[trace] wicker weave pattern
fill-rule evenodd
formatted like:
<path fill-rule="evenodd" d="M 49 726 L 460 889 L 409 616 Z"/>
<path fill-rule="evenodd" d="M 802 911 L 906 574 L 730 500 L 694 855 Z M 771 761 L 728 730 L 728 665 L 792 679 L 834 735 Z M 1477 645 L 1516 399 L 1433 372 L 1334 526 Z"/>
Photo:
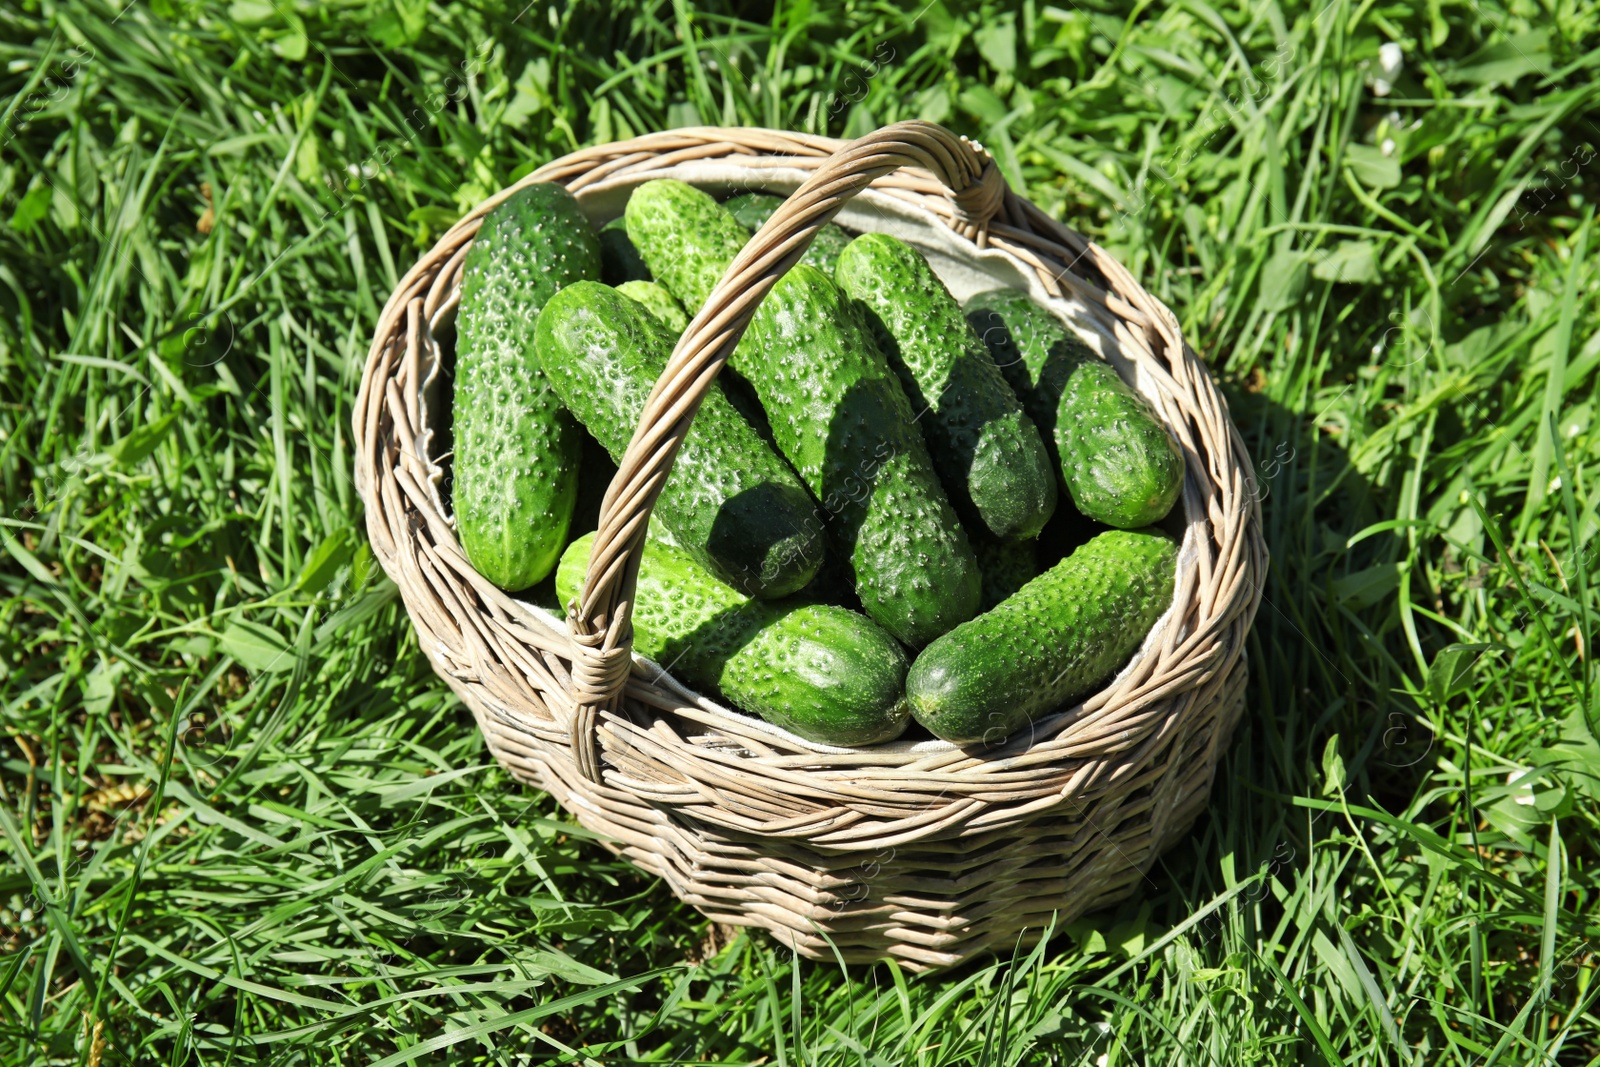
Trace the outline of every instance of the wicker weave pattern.
<path fill-rule="evenodd" d="M 914 967 L 950 965 L 1058 916 L 1064 921 L 1129 893 L 1149 865 L 1202 811 L 1218 756 L 1242 709 L 1244 637 L 1256 609 L 1265 562 L 1257 502 L 1247 488 L 1249 461 L 1221 398 L 1169 312 L 1107 255 L 1009 190 L 983 151 L 929 123 L 901 123 L 855 142 L 753 129 L 692 128 L 589 149 L 549 164 L 524 181 L 561 181 L 575 192 L 616 177 L 658 176 L 683 163 L 716 160 L 750 169 L 804 169 L 814 174 L 752 240 L 680 340 L 606 497 L 587 583 L 565 633 L 479 577 L 465 559 L 439 496 L 425 413 L 437 403 L 437 340 L 454 315 L 464 254 L 484 215 L 513 190 L 501 192 L 458 223 L 404 277 L 382 313 L 356 405 L 357 477 L 375 553 L 403 595 L 423 649 L 475 716 L 497 758 L 520 778 L 550 791 L 582 824 L 609 836 L 629 859 L 664 878 L 676 894 L 718 921 L 766 927 L 807 955 L 831 954 L 829 939 L 852 961 L 894 956 Z M 1187 525 L 1175 607 L 1130 669 L 1081 704 L 988 752 L 937 745 L 830 751 L 721 710 L 629 656 L 628 612 L 644 523 L 695 410 L 762 296 L 850 195 L 869 185 L 928 211 L 930 222 L 1011 257 L 1054 295 L 1070 294 L 1089 307 L 1185 450 L 1188 470 L 1181 504 Z"/>

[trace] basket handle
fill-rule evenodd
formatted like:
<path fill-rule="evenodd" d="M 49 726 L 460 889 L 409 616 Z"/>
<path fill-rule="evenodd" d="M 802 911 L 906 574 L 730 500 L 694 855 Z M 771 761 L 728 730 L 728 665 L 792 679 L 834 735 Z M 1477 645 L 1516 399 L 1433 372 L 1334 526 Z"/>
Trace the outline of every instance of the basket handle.
<path fill-rule="evenodd" d="M 780 277 L 800 259 L 816 234 L 860 189 L 903 166 L 927 171 L 946 187 L 953 207 L 952 229 L 969 238 L 981 240 L 991 219 L 1012 195 L 985 149 L 929 121 L 895 123 L 844 145 L 828 159 L 772 215 L 737 256 L 681 336 L 645 405 L 638 425 L 604 497 L 583 587 L 566 611 L 572 650 L 570 741 L 580 772 L 591 781 L 600 781 L 596 728 L 600 711 L 615 711 L 631 669 L 631 607 L 649 516 L 700 403 L 734 349 L 759 303 Z"/>

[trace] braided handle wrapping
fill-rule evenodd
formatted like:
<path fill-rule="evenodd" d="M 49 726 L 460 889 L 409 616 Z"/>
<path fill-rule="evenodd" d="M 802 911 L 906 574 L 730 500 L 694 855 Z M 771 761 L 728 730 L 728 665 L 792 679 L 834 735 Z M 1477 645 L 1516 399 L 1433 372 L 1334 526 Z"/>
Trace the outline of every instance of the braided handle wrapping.
<path fill-rule="evenodd" d="M 600 711 L 615 711 L 631 668 L 631 607 L 649 516 L 700 404 L 769 289 L 802 257 L 818 230 L 838 213 L 849 199 L 877 179 L 905 166 L 927 171 L 946 187 L 954 208 L 956 233 L 982 244 L 989 223 L 1013 196 L 985 149 L 931 122 L 909 121 L 888 126 L 843 146 L 780 206 L 740 252 L 680 338 L 645 405 L 637 427 L 604 498 L 583 588 L 568 608 L 568 629 L 572 644 L 570 741 L 579 769 L 591 782 L 601 780 L 596 730 Z"/>

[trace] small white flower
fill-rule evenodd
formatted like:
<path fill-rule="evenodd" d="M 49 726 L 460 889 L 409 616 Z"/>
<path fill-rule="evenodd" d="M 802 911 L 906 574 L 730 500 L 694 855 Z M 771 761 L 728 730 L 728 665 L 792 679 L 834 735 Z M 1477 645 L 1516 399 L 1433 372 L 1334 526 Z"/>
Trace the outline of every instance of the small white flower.
<path fill-rule="evenodd" d="M 1383 76 L 1392 80 L 1402 70 L 1404 55 L 1401 46 L 1395 42 L 1386 42 L 1379 48 L 1379 59 L 1381 71 Z"/>
<path fill-rule="evenodd" d="M 1396 149 L 1396 142 L 1391 138 L 1387 138 L 1380 144 L 1380 150 L 1383 155 L 1387 157 L 1392 157 Z"/>
<path fill-rule="evenodd" d="M 1391 90 L 1394 82 L 1403 68 L 1404 53 L 1400 45 L 1394 42 L 1386 42 L 1379 48 L 1379 72 L 1372 82 L 1372 90 L 1375 96 L 1387 96 Z"/>

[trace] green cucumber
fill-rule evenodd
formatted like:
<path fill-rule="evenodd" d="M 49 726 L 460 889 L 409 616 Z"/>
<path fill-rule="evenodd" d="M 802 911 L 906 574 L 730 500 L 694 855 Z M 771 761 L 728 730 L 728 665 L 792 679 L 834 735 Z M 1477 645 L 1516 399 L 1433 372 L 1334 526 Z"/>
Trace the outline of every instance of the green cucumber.
<path fill-rule="evenodd" d="M 992 610 L 952 630 L 922 651 L 906 678 L 913 716 L 935 735 L 958 744 L 997 743 L 1026 725 L 1092 691 L 1125 664 L 1172 602 L 1176 579 L 1177 545 L 1158 530 L 1111 530 L 1101 533 Z"/>
<path fill-rule="evenodd" d="M 813 578 L 821 562 L 821 545 L 813 545 L 811 497 L 794 473 L 731 405 L 716 382 L 697 412 L 653 510 L 681 546 L 721 579 L 749 596 L 778 597 L 797 591 Z M 641 305 L 600 282 L 580 282 L 557 293 L 539 317 L 536 329 L 539 358 L 554 389 L 577 418 L 619 463 L 629 443 L 648 397 L 674 346 L 673 336 Z"/>
<path fill-rule="evenodd" d="M 767 193 L 747 192 L 725 201 L 723 206 L 753 235 L 785 201 L 784 197 Z M 830 222 L 820 228 L 800 262 L 812 265 L 832 277 L 840 254 L 851 239 L 850 235 L 835 223 Z"/>
<path fill-rule="evenodd" d="M 1057 506 L 1057 480 L 1042 438 L 979 338 L 967 322 L 959 305 L 919 252 L 899 239 L 883 234 L 865 234 L 853 240 L 840 257 L 836 275 L 842 289 L 866 308 L 879 344 L 899 374 L 921 422 L 938 472 L 962 516 L 1002 542 L 1036 537 Z"/>
<path fill-rule="evenodd" d="M 909 713 L 902 691 L 908 661 L 896 642 L 864 616 L 838 607 L 793 600 L 753 601 L 715 578 L 682 550 L 658 541 L 652 533 L 645 543 L 631 616 L 634 649 L 700 688 L 718 692 L 734 705 L 809 740 L 840 746 L 868 745 L 895 739 L 905 730 Z M 571 603 L 581 588 L 593 542 L 592 533 L 571 544 L 557 569 L 556 588 L 562 604 Z"/>
<path fill-rule="evenodd" d="M 981 580 L 971 546 L 937 478 L 903 390 L 856 310 L 825 273 L 800 263 L 779 280 L 758 307 L 730 365 L 753 386 L 767 415 L 775 442 L 822 504 L 821 521 L 839 557 L 845 561 L 866 613 L 901 641 L 917 648 L 978 612 Z M 742 231 L 725 208 L 705 193 L 681 182 L 651 181 L 635 191 L 628 207 L 629 225 L 643 257 L 687 306 L 720 278 L 742 242 L 727 239 L 731 229 Z M 654 212 L 672 212 L 667 222 L 654 217 Z"/>
<path fill-rule="evenodd" d="M 1059 403 L 1071 370 L 1082 360 L 1096 358 L 1088 346 L 1054 316 L 1019 289 L 1001 289 L 976 294 L 963 306 L 969 323 L 988 347 L 992 358 L 1043 436 L 1055 459 L 1054 436 L 1057 428 Z"/>
<path fill-rule="evenodd" d="M 1049 436 L 1068 492 L 1083 515 L 1115 527 L 1138 528 L 1160 520 L 1169 512 L 1181 492 L 1184 469 L 1182 453 L 1146 402 L 1056 317 L 1016 289 L 978 294 L 967 303 L 968 318 L 1037 425 Z"/>
<path fill-rule="evenodd" d="M 1057 427 L 1062 469 L 1074 501 L 1082 514 L 1111 526 L 1129 529 L 1155 523 L 1168 514 L 1181 493 L 1185 467 L 1181 450 L 1145 400 L 1128 385 L 1109 364 L 1096 360 L 1080 362 L 1072 371 L 1063 394 Z"/>
<path fill-rule="evenodd" d="M 550 573 L 565 543 L 577 489 L 581 433 L 540 370 L 533 341 L 533 323 L 549 299 L 563 286 L 600 276 L 597 238 L 572 195 L 561 185 L 537 182 L 515 193 L 487 216 L 465 257 L 458 314 L 453 409 L 452 501 L 462 546 L 474 568 L 497 586 L 514 591 L 529 587 Z"/>
<path fill-rule="evenodd" d="M 866 613 L 906 644 L 917 648 L 977 613 L 981 579 L 971 545 L 938 479 L 904 393 L 862 321 L 839 289 L 818 269 L 800 263 L 779 279 L 761 304 L 734 353 L 733 366 L 753 385 L 770 420 L 775 442 L 816 495 L 837 554 L 846 562 Z"/>
<path fill-rule="evenodd" d="M 680 335 L 687 327 L 688 319 L 679 303 L 664 287 L 652 281 L 631 280 L 616 286 L 617 291 L 639 303 L 675 336 Z"/>
<path fill-rule="evenodd" d="M 751 234 L 730 213 L 705 192 L 676 179 L 659 179 L 646 182 L 632 192 L 625 210 L 627 233 L 654 276 L 677 298 L 691 317 L 699 311 L 730 263 L 747 242 Z"/>
<path fill-rule="evenodd" d="M 602 268 L 600 278 L 608 284 L 615 286 L 631 281 L 652 281 L 652 275 L 626 232 L 624 218 L 618 217 L 605 224 L 599 232 Z"/>

